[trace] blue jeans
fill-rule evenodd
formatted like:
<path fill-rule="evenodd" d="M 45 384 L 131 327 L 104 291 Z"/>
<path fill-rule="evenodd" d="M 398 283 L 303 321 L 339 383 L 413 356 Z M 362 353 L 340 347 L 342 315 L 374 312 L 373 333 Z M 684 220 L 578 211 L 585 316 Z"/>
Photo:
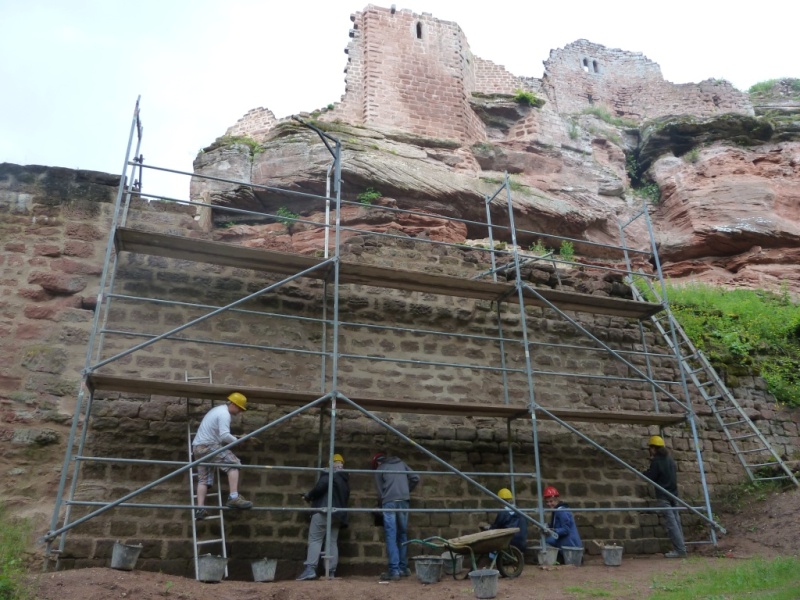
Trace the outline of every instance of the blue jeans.
<path fill-rule="evenodd" d="M 383 512 L 388 564 L 388 571 L 396 575 L 408 569 L 408 548 L 404 545 L 407 540 L 408 512 Z M 390 509 L 409 509 L 409 501 L 393 501 L 383 504 L 383 508 Z"/>

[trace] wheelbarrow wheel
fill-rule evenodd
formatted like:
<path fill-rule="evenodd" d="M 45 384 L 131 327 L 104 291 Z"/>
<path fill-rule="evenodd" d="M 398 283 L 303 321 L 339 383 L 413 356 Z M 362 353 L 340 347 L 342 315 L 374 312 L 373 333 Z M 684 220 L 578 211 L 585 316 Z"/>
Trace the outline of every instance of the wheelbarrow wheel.
<path fill-rule="evenodd" d="M 501 550 L 496 562 L 497 568 L 501 575 L 508 578 L 515 578 L 522 574 L 524 567 L 524 556 L 521 550 L 515 546 L 509 546 L 508 548 Z"/>

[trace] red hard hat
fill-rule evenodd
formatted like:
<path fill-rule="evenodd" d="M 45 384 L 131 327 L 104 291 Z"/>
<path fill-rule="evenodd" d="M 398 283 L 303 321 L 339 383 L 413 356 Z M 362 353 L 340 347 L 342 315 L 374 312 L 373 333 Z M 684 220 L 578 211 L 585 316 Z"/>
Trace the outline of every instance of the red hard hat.
<path fill-rule="evenodd" d="M 559 493 L 557 489 L 552 486 L 548 486 L 544 488 L 543 493 L 543 497 L 546 498 L 559 497 Z"/>
<path fill-rule="evenodd" d="M 371 461 L 372 469 L 377 469 L 380 463 L 382 463 L 386 458 L 386 454 L 383 452 L 378 452 L 372 457 Z"/>

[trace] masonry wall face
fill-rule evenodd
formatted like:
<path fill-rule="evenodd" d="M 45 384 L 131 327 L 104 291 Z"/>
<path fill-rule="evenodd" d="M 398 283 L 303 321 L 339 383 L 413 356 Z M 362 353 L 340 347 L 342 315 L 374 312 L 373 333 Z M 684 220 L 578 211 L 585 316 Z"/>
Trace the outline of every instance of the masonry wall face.
<path fill-rule="evenodd" d="M 0 169 L 0 326 L 5 334 L 0 376 L 4 439 L 11 449 L 25 447 L 21 431 L 62 437 L 84 361 L 114 191 L 109 175 L 15 167 Z M 484 367 L 500 365 L 499 343 L 449 335 L 496 335 L 498 314 L 491 303 L 360 286 L 342 287 L 339 390 L 348 397 L 426 398 L 450 402 L 503 402 L 501 375 Z M 318 353 L 332 346 L 319 321 L 326 291 L 319 282 L 300 280 L 239 308 L 180 332 L 181 340 L 165 340 L 102 367 L 102 373 L 175 380 L 212 373 L 216 383 L 315 391 L 330 373 Z M 316 466 L 321 414 L 313 409 L 263 432 L 236 452 L 244 462 L 242 492 L 257 505 L 291 508 L 277 513 L 260 510 L 225 515 L 233 578 L 250 578 L 249 561 L 266 556 L 280 558 L 278 577 L 295 577 L 305 553 L 307 515 L 298 494 L 311 488 L 317 473 L 290 469 Z M 114 292 L 119 294 L 183 302 L 169 306 L 147 301 L 115 300 L 109 312 L 101 357 L 109 357 L 153 335 L 163 332 L 277 281 L 266 273 L 121 253 Z M 589 348 L 573 327 L 545 309 L 531 309 L 527 313 L 537 402 L 544 406 L 620 410 L 650 410 L 653 402 L 648 387 L 608 378 L 631 375 L 620 364 Z M 398 455 L 422 473 L 423 484 L 413 497 L 412 508 L 445 508 L 449 511 L 411 515 L 411 535 L 452 537 L 476 531 L 479 523 L 493 518 L 494 503 L 462 479 L 424 473 L 443 470 L 431 458 L 341 401 L 336 412 L 336 451 L 344 454 L 348 469 L 368 469 L 369 457 L 379 448 Z M 211 405 L 194 399 L 112 394 L 96 395 L 85 456 L 184 462 L 187 458 L 187 428 L 195 427 Z M 191 573 L 191 518 L 189 510 L 119 508 L 70 531 L 63 561 L 66 567 L 108 565 L 112 543 L 119 539 L 144 545 L 140 568 L 184 575 Z M 638 504 L 653 491 L 607 456 L 550 421 L 538 421 L 542 481 L 557 486 L 575 509 Z M 509 471 L 506 423 L 486 418 L 377 413 L 378 417 L 463 471 L 487 473 L 474 478 L 492 490 L 511 484 L 488 473 Z M 488 259 L 484 252 L 427 246 L 410 239 L 385 242 L 366 235 L 348 239 L 342 259 L 397 266 L 406 262 L 419 269 L 464 276 L 482 271 Z M 663 551 L 667 539 L 654 514 L 643 512 L 577 512 L 583 539 L 615 539 L 631 554 Z M 120 464 L 84 461 L 76 500 L 111 501 L 170 472 L 176 466 L 157 464 Z M 745 476 L 704 406 L 696 405 L 707 480 L 713 495 L 741 482 Z M 382 536 L 367 513 L 355 513 L 341 540 L 342 573 L 380 569 L 385 561 Z M 657 431 L 650 427 L 576 424 L 580 430 L 633 466 L 646 467 L 645 439 Z M 798 443 L 797 417 L 769 403 L 762 384 L 751 381 L 744 401 L 753 418 L 767 425 L 779 452 L 788 452 Z M 185 209 L 173 210 L 163 203 L 134 203 L 129 226 L 193 236 L 208 236 L 202 222 Z M 510 402 L 524 406 L 528 401 L 519 317 L 513 307 L 501 311 Z M 536 507 L 531 421 L 519 418 L 511 427 L 518 504 L 530 510 Z M 687 429 L 675 426 L 665 432 L 678 463 L 683 497 L 701 498 L 700 473 Z M 601 340 L 626 352 L 641 348 L 638 327 L 621 318 L 575 316 Z M 190 504 L 188 478 L 179 475 L 136 499 L 136 503 Z M 256 405 L 235 420 L 234 431 L 242 435 L 274 422 L 292 409 L 280 406 Z M 353 508 L 372 508 L 376 500 L 370 473 L 352 473 Z M 657 380 L 676 380 L 675 365 L 665 359 L 653 363 Z M 87 507 L 73 507 L 73 519 L 87 513 Z M 201 534 L 213 532 L 214 524 L 200 523 Z M 552 372 L 581 372 L 580 377 L 555 376 Z M 676 410 L 672 404 L 661 402 L 661 412 Z M 654 335 L 646 333 L 648 346 L 656 348 Z M 375 329 L 388 324 L 405 330 Z M 228 345 L 199 343 L 208 338 Z M 447 366 L 464 362 L 473 368 Z M 417 364 L 420 359 L 440 365 Z"/>

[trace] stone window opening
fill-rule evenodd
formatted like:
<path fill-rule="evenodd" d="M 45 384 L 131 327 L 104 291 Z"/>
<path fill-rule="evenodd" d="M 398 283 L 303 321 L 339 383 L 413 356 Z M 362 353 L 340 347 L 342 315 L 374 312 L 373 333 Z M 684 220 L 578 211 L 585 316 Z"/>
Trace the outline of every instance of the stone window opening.
<path fill-rule="evenodd" d="M 582 62 L 583 70 L 588 73 L 589 71 L 588 59 L 587 58 L 583 58 Z"/>
<path fill-rule="evenodd" d="M 421 22 L 417 22 L 416 27 L 416 35 L 417 39 L 422 39 L 422 24 Z"/>
<path fill-rule="evenodd" d="M 594 102 L 593 95 L 588 93 L 587 98 L 589 105 L 594 105 Z"/>
<path fill-rule="evenodd" d="M 600 72 L 598 62 L 595 60 L 593 60 L 592 63 L 594 73 L 598 73 Z"/>

